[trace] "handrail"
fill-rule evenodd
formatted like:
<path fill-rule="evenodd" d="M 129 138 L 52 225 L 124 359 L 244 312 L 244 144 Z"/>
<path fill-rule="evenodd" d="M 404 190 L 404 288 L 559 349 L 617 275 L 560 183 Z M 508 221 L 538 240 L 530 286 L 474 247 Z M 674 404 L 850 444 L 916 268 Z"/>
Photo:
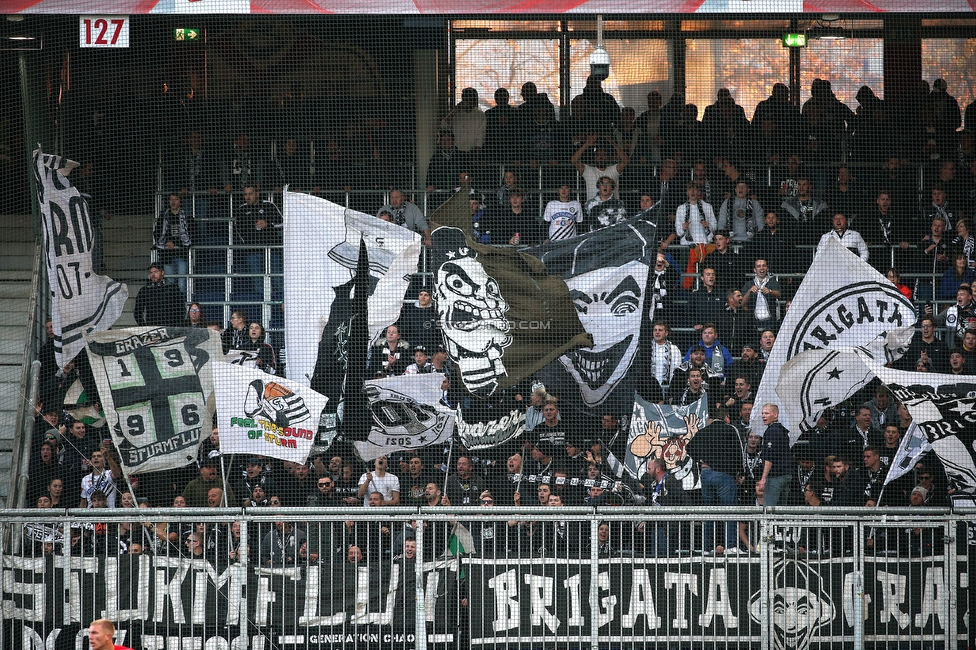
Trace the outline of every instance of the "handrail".
<path fill-rule="evenodd" d="M 37 382 L 39 367 L 35 376 L 32 362 L 36 359 L 39 348 L 39 332 L 37 328 L 38 312 L 38 300 L 41 293 L 40 284 L 43 273 L 43 246 L 36 245 L 31 280 L 29 303 L 27 311 L 28 317 L 22 369 L 19 384 L 19 406 L 15 423 L 15 432 L 22 434 L 15 436 L 7 498 L 7 505 L 21 505 L 11 499 L 24 499 L 23 494 L 18 489 L 18 478 L 25 478 L 27 467 L 21 454 L 29 453 L 36 411 L 35 404 L 38 389 Z"/>

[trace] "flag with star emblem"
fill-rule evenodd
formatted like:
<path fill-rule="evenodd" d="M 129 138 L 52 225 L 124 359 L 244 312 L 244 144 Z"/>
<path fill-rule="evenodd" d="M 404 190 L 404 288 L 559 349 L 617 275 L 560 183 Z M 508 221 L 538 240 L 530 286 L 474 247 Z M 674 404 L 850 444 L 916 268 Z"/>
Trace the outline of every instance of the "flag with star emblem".
<path fill-rule="evenodd" d="M 436 373 L 427 373 L 391 377 L 365 382 L 364 392 L 368 400 L 369 432 L 367 440 L 353 442 L 359 456 L 366 462 L 383 455 L 412 450 L 448 441 L 453 434 L 455 421 L 454 410 L 441 401 L 444 374 Z"/>
<path fill-rule="evenodd" d="M 885 367 L 883 361 L 860 354 L 865 366 L 881 380 L 897 400 L 903 403 L 913 418 L 913 426 L 917 426 L 944 466 L 950 486 L 956 495 L 976 495 L 976 376 L 901 371 Z"/>
<path fill-rule="evenodd" d="M 402 227 L 308 194 L 290 192 L 286 190 L 283 196 L 285 304 L 285 340 L 288 378 L 309 386 L 320 355 L 320 343 L 332 317 L 332 310 L 343 311 L 351 297 L 360 241 L 364 241 L 369 254 L 370 290 L 368 301 L 370 340 L 376 339 L 385 327 L 397 321 L 410 278 L 417 270 L 422 245 L 421 236 Z M 340 332 L 336 342 L 344 349 L 346 333 Z M 327 395 L 320 386 L 317 391 Z"/>
<path fill-rule="evenodd" d="M 791 441 L 795 442 L 800 435 L 815 428 L 817 420 L 822 412 L 842 403 L 868 384 L 876 375 L 864 365 L 863 356 L 882 360 L 899 358 L 911 341 L 915 326 L 910 325 L 902 328 L 893 329 L 864 346 L 851 348 L 807 350 L 793 357 L 780 370 L 776 391 L 780 401 L 780 417 L 785 416 L 791 424 L 790 429 Z"/>
<path fill-rule="evenodd" d="M 916 321 L 914 306 L 893 284 L 858 256 L 852 253 L 835 239 L 830 239 L 819 251 L 800 285 L 780 328 L 765 368 L 755 401 L 756 406 L 771 403 L 780 407 L 780 422 L 790 431 L 794 441 L 799 434 L 799 427 L 794 425 L 791 413 L 801 412 L 799 404 L 787 405 L 781 397 L 780 380 L 781 372 L 791 360 L 807 350 L 836 350 L 866 345 L 881 335 L 914 325 Z M 791 389 L 816 393 L 818 386 L 801 371 Z M 762 434 L 766 428 L 761 419 L 761 408 L 754 408 L 751 421 L 752 431 Z M 806 410 L 822 409 L 825 403 L 813 405 L 813 400 L 831 398 L 827 395 L 815 395 Z M 905 350 L 889 349 L 884 355 L 892 360 L 900 357 Z M 785 385 L 785 394 L 792 395 L 790 386 Z"/>

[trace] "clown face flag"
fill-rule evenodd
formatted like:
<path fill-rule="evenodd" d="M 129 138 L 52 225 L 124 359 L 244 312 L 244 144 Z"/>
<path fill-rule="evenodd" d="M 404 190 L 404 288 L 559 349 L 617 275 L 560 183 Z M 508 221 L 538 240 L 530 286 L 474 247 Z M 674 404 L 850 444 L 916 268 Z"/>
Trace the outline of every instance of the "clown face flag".
<path fill-rule="evenodd" d="M 58 366 L 63 369 L 84 347 L 83 335 L 109 329 L 120 316 L 128 296 L 126 286 L 106 276 L 96 275 L 92 268 L 92 249 L 94 237 L 88 202 L 66 177 L 79 164 L 60 156 L 45 154 L 39 148 L 33 152 L 33 168 L 38 205 L 41 212 L 48 277 L 53 298 L 52 311 L 55 356 Z"/>
<path fill-rule="evenodd" d="M 353 442 L 362 461 L 369 461 L 386 454 L 408 451 L 448 441 L 454 432 L 454 410 L 441 402 L 443 375 L 436 373 L 397 376 L 365 382 L 365 393 L 368 398 L 372 424 L 367 440 Z"/>
<path fill-rule="evenodd" d="M 103 409 L 124 470 L 128 475 L 182 467 L 195 460 L 203 428 L 209 432 L 213 409 L 213 363 L 222 357 L 220 334 L 208 329 L 155 327 L 137 328 L 94 333 L 86 336 L 86 348 Z"/>
<path fill-rule="evenodd" d="M 903 403 L 913 418 L 913 426 L 917 426 L 944 466 L 953 494 L 976 496 L 976 376 L 900 371 L 884 367 L 883 363 L 861 354 L 866 367 L 877 376 L 892 393 L 895 399 Z"/>
<path fill-rule="evenodd" d="M 301 463 L 306 461 L 315 437 L 321 413 L 327 402 L 326 398 L 302 384 L 270 375 L 258 370 L 222 362 L 215 364 L 214 371 L 218 424 L 221 435 L 221 449 L 223 453 L 238 453 L 266 456 Z"/>
<path fill-rule="evenodd" d="M 757 406 L 773 402 L 780 407 L 780 422 L 788 429 L 793 429 L 789 417 L 789 410 L 777 394 L 781 370 L 788 361 L 805 350 L 849 348 L 866 345 L 878 337 L 893 330 L 915 325 L 916 317 L 912 303 L 887 279 L 832 238 L 819 251 L 797 292 L 785 317 L 767 363 L 755 402 Z M 753 431 L 761 434 L 766 430 L 761 418 L 761 408 L 754 408 L 751 423 Z"/>
<path fill-rule="evenodd" d="M 638 352 L 648 273 L 655 253 L 656 227 L 640 220 L 600 229 L 578 237 L 533 248 L 526 251 L 544 262 L 548 271 L 563 278 L 567 284 L 581 322 L 594 341 L 592 346 L 571 350 L 539 375 L 543 382 L 558 394 L 569 394 L 556 388 L 567 384 L 566 375 L 572 378 L 582 403 L 578 408 L 583 411 L 603 405 L 602 412 L 624 413 L 630 411 L 634 388 L 629 372 Z M 573 407 L 561 404 L 561 409 Z"/>
<path fill-rule="evenodd" d="M 398 319 L 410 276 L 416 273 L 421 248 L 420 235 L 398 226 L 311 195 L 289 192 L 285 190 L 283 200 L 285 301 L 287 305 L 285 337 L 288 354 L 287 372 L 290 379 L 309 385 L 315 367 L 323 332 L 327 327 L 336 296 L 349 296 L 348 286 L 355 273 L 360 240 L 365 240 L 370 262 L 369 331 L 371 339 L 375 339 L 385 327 Z"/>
<path fill-rule="evenodd" d="M 628 441 L 625 468 L 636 479 L 648 472 L 651 461 L 657 458 L 664 458 L 668 471 L 681 481 L 685 490 L 700 488 L 700 473 L 695 462 L 687 453 L 685 447 L 698 431 L 708 424 L 708 403 L 705 397 L 689 405 L 680 407 L 650 403 L 635 395 L 634 399 L 633 414 Z"/>
<path fill-rule="evenodd" d="M 566 283 L 558 277 L 548 274 L 540 260 L 511 249 L 488 246 L 472 242 L 459 228 L 439 227 L 432 234 L 437 309 L 447 352 L 457 368 L 464 388 L 475 397 L 486 399 L 498 390 L 512 386 L 567 352 L 582 346 L 592 346 L 592 337 L 586 333 L 574 309 Z"/>

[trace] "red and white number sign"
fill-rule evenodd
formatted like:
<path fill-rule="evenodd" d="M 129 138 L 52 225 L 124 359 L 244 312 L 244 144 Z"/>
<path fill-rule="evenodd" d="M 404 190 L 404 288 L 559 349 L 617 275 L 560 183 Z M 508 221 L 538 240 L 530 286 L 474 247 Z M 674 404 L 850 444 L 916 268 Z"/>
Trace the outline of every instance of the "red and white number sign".
<path fill-rule="evenodd" d="M 80 47 L 128 48 L 129 44 L 129 16 L 80 16 Z"/>

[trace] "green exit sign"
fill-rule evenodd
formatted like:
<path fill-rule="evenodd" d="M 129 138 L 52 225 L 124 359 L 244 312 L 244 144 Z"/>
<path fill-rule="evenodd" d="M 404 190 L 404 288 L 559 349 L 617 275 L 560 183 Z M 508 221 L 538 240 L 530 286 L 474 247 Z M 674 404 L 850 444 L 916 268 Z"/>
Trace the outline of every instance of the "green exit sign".
<path fill-rule="evenodd" d="M 201 40 L 202 30 L 199 28 L 174 28 L 174 40 L 179 42 L 184 41 L 194 41 Z"/>
<path fill-rule="evenodd" d="M 807 47 L 807 35 L 803 33 L 790 33 L 782 35 L 782 43 L 783 47 L 790 47 L 792 48 Z"/>

